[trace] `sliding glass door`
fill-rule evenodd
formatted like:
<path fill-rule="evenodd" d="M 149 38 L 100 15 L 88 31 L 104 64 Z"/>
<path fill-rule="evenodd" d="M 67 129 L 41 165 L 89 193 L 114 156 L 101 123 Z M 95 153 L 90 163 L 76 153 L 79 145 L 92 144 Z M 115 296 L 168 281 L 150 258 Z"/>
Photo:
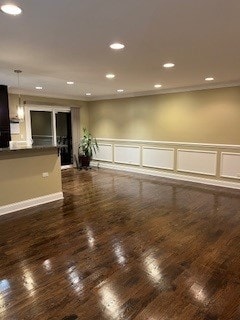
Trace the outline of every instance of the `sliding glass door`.
<path fill-rule="evenodd" d="M 29 107 L 28 120 L 28 125 L 27 129 L 28 133 L 28 139 L 32 142 L 33 146 L 48 146 L 50 145 L 59 147 L 61 156 L 61 166 L 67 166 L 73 164 L 72 147 L 72 133 L 71 114 L 70 109 L 57 108 L 45 107 L 33 107 Z"/>
<path fill-rule="evenodd" d="M 71 120 L 71 116 L 70 112 L 58 112 L 55 114 L 56 120 L 56 137 L 57 145 L 60 149 L 61 153 L 61 164 L 64 165 L 68 165 L 73 163 L 72 158 L 72 139 Z"/>

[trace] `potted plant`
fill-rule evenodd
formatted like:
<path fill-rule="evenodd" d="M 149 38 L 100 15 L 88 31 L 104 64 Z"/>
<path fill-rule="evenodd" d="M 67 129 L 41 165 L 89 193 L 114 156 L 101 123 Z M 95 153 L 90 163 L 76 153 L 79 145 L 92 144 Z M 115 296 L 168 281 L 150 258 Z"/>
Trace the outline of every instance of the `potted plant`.
<path fill-rule="evenodd" d="M 93 138 L 92 136 L 86 128 L 84 128 L 83 131 L 83 137 L 79 146 L 79 162 L 80 168 L 85 167 L 85 168 L 89 168 L 90 164 L 90 162 L 94 153 L 96 153 L 99 148 L 98 145 L 96 138 Z"/>

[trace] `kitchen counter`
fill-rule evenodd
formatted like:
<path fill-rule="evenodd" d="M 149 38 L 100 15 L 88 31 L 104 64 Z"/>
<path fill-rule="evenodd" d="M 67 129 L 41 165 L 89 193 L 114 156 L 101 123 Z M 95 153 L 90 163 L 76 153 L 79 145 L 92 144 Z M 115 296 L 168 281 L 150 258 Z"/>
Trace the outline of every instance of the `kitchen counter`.
<path fill-rule="evenodd" d="M 16 147 L 2 148 L 0 148 L 0 154 L 3 153 L 8 153 L 10 152 L 30 150 L 32 151 L 37 150 L 43 150 L 58 149 L 58 147 L 54 146 L 20 146 Z"/>

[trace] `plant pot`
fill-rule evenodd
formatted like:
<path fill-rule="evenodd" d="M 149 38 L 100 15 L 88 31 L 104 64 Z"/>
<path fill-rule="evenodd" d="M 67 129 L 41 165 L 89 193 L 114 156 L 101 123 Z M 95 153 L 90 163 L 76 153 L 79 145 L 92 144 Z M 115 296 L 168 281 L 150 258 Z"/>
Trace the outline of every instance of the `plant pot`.
<path fill-rule="evenodd" d="M 89 156 L 81 155 L 79 155 L 79 164 L 80 168 L 82 167 L 86 168 L 90 167 L 90 160 L 91 160 Z"/>

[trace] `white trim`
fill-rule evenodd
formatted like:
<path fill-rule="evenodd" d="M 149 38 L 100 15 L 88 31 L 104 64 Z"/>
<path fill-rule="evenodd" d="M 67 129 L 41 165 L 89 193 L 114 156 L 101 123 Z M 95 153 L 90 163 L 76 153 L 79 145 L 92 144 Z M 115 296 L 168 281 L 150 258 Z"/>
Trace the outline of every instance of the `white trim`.
<path fill-rule="evenodd" d="M 53 142 L 56 147 L 57 145 L 57 129 L 56 118 L 56 114 L 59 112 L 67 113 L 71 113 L 71 111 L 70 107 L 66 107 L 54 106 L 55 107 L 51 107 L 52 115 L 52 126 Z M 49 109 L 50 111 L 50 108 Z M 72 131 L 72 128 L 71 129 Z"/>
<path fill-rule="evenodd" d="M 114 144 L 114 147 L 127 147 L 136 148 L 140 148 L 140 146 L 133 145 L 129 144 L 128 145 L 124 144 Z"/>
<path fill-rule="evenodd" d="M 73 168 L 73 164 L 68 164 L 70 165 L 63 165 L 61 166 L 61 170 L 63 170 Z"/>
<path fill-rule="evenodd" d="M 220 173 L 220 177 L 233 179 L 238 180 L 240 179 L 240 177 L 231 176 L 225 175 L 223 173 L 223 156 L 226 155 L 236 155 L 240 156 L 240 153 L 232 152 L 221 152 L 221 156 L 220 160 L 221 158 Z"/>
<path fill-rule="evenodd" d="M 59 112 L 63 112 L 70 113 L 72 108 L 68 107 L 54 106 L 54 107 L 46 105 L 32 105 L 30 104 L 25 106 L 25 119 L 26 133 L 26 137 L 27 143 L 32 145 L 32 137 L 31 122 L 31 118 L 30 111 L 42 111 L 51 112 L 52 122 L 52 137 L 52 141 L 54 146 L 57 146 L 56 127 L 56 114 Z"/>
<path fill-rule="evenodd" d="M 174 151 L 174 148 L 161 147 L 147 146 L 142 146 L 144 150 L 145 149 L 152 149 L 163 150 Z"/>
<path fill-rule="evenodd" d="M 237 189 L 240 189 L 240 183 L 220 180 L 214 179 L 203 178 L 203 177 L 190 176 L 182 174 L 166 172 L 141 168 L 133 166 L 116 165 L 116 164 L 103 163 L 97 164 L 97 163 L 93 161 L 91 165 L 108 169 L 137 173 L 148 175 L 155 176 L 172 179 L 184 181 L 196 183 L 208 185 L 222 187 Z"/>
<path fill-rule="evenodd" d="M 236 87 L 240 86 L 240 81 L 234 81 L 232 82 L 227 82 L 211 84 L 203 84 L 194 86 L 180 87 L 176 88 L 162 89 L 159 91 L 152 91 L 154 90 L 138 92 L 126 93 L 121 94 L 121 98 L 120 96 L 115 94 L 98 96 L 92 97 L 87 99 L 86 96 L 81 96 L 61 94 L 56 95 L 37 92 L 37 97 L 44 97 L 62 99 L 69 99 L 74 100 L 77 102 L 83 102 L 99 101 L 111 99 L 117 100 L 127 98 L 140 97 L 160 95 L 172 93 L 189 92 L 189 91 L 193 92 L 197 91 L 206 90 Z M 36 96 L 36 92 L 32 90 L 21 90 L 22 95 Z M 9 93 L 14 94 L 18 94 L 18 90 L 10 88 Z M 80 96 L 81 100 L 78 99 Z"/>
<path fill-rule="evenodd" d="M 214 84 L 209 85 L 204 84 L 200 85 L 174 88 L 155 90 L 157 91 L 149 90 L 151 91 L 145 91 L 129 93 L 125 93 L 121 94 L 121 98 L 115 94 L 99 96 L 93 96 L 89 99 L 83 101 L 92 101 L 113 100 L 117 100 L 127 98 L 155 96 L 161 96 L 161 95 L 178 93 L 187 92 L 195 92 L 197 91 L 208 90 L 226 88 L 238 87 L 240 86 L 240 82 L 238 80 L 237 82 Z"/>
<path fill-rule="evenodd" d="M 32 134 L 31 125 L 30 108 L 26 106 L 25 107 L 25 122 L 26 134 L 26 138 L 27 144 L 32 145 Z"/>
<path fill-rule="evenodd" d="M 57 146 L 57 135 L 56 130 L 57 132 L 56 123 L 56 113 L 54 109 L 51 114 L 52 116 L 52 139 L 54 146 Z"/>
<path fill-rule="evenodd" d="M 217 152 L 215 151 L 198 150 L 188 149 L 177 149 L 177 170 L 178 172 L 182 172 L 205 175 L 210 176 L 216 176 L 217 173 Z M 195 170 L 179 169 L 179 152 L 199 153 L 201 153 L 214 154 L 216 156 L 215 158 L 214 169 L 214 173 L 204 172 L 199 171 Z"/>
<path fill-rule="evenodd" d="M 42 105 L 34 105 L 28 104 L 30 105 L 25 105 L 25 118 L 26 136 L 26 140 L 28 145 L 32 145 L 33 143 L 32 137 L 31 120 L 31 111 L 42 111 L 51 112 L 51 124 L 52 136 L 48 136 L 52 138 L 52 142 L 53 146 L 57 147 L 57 136 L 56 129 L 57 131 L 56 124 L 56 114 L 59 112 L 71 113 L 71 108 L 69 107 L 54 106 Z M 65 169 L 64 167 L 63 165 L 63 169 Z"/>
<path fill-rule="evenodd" d="M 26 200 L 14 203 L 12 203 L 8 205 L 0 206 L 0 215 L 2 215 L 17 211 L 33 207 L 43 204 L 55 201 L 60 200 L 64 198 L 62 192 L 57 192 L 59 193 L 55 193 L 39 197 Z"/>
<path fill-rule="evenodd" d="M 208 147 L 220 148 L 224 148 L 229 149 L 227 148 L 236 149 L 240 149 L 240 145 L 222 144 L 199 143 L 186 142 L 170 141 L 165 141 L 143 140 L 123 139 L 119 139 L 101 138 L 97 138 L 98 141 L 115 142 L 117 143 L 122 142 L 134 143 L 141 144 L 153 144 L 172 145 L 176 145 L 176 147 L 181 146 L 190 146 L 188 147 L 194 146 L 205 147 L 210 148 Z"/>
<path fill-rule="evenodd" d="M 59 106 L 52 106 L 47 104 L 45 105 L 41 105 L 33 104 L 35 105 L 27 104 L 26 103 L 26 107 L 31 110 L 39 111 L 43 111 L 66 112 L 70 112 L 71 110 L 71 108 L 70 107 L 62 106 L 63 107 Z"/>

